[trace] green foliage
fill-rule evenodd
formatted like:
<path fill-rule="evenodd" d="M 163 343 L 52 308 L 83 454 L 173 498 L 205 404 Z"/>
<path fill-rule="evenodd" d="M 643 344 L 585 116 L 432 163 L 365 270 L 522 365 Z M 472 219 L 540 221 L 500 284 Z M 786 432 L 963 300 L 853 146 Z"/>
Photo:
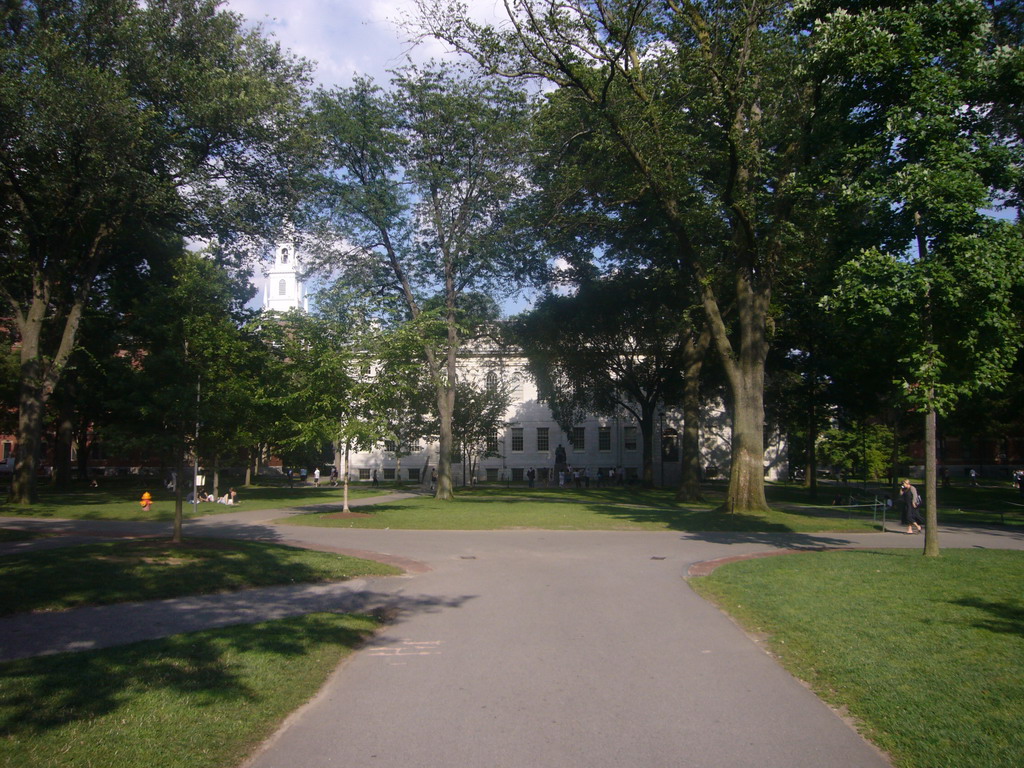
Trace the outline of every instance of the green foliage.
<path fill-rule="evenodd" d="M 104 287 L 107 276 L 150 266 L 143 244 L 145 236 L 211 238 L 237 256 L 276 227 L 303 170 L 308 146 L 299 121 L 306 65 L 289 57 L 256 30 L 244 31 L 240 18 L 219 10 L 216 0 L 159 0 L 143 3 L 126 0 L 7 2 L 0 11 L 0 164 L 6 171 L 0 187 L 0 292 L 22 341 L 20 467 L 11 493 L 23 503 L 32 502 L 44 409 L 76 344 L 81 317 L 91 293 Z"/>
<path fill-rule="evenodd" d="M 492 383 L 481 386 L 462 380 L 457 383 L 455 405 L 452 421 L 454 442 L 469 466 L 470 475 L 475 477 L 475 461 L 479 457 L 500 455 L 497 447 L 489 447 L 490 440 L 504 425 L 505 414 L 511 404 L 511 383 L 499 378 Z"/>
<path fill-rule="evenodd" d="M 361 345 L 367 329 L 349 309 L 335 302 L 320 314 L 310 315 L 296 311 L 284 317 L 284 354 L 287 361 L 282 413 L 285 427 L 279 439 L 282 446 L 293 451 L 311 447 L 337 444 L 366 449 L 380 436 L 382 429 L 368 403 L 374 390 L 369 363 Z"/>
<path fill-rule="evenodd" d="M 641 408 L 677 401 L 681 393 L 683 364 L 692 331 L 685 315 L 680 314 L 680 290 L 668 276 L 648 273 L 630 276 L 622 275 L 582 283 L 573 295 L 546 294 L 533 310 L 517 318 L 512 328 L 513 338 L 526 354 L 530 372 L 536 380 L 540 396 L 549 403 L 557 420 L 567 432 L 588 413 L 610 414 L 623 407 L 641 421 Z"/>
<path fill-rule="evenodd" d="M 798 4 L 801 13 L 814 14 L 818 42 L 810 63 L 830 75 L 829 97 L 851 126 L 839 174 L 843 199 L 864 204 L 874 215 L 866 221 L 879 245 L 854 257 L 840 270 L 830 306 L 863 324 L 885 326 L 899 352 L 896 377 L 908 405 L 947 414 L 959 398 L 1002 384 L 1019 347 L 1019 290 L 1024 274 L 1024 237 L 1011 222 L 989 218 L 982 210 L 995 208 L 1009 195 L 1014 176 L 1005 170 L 1021 167 L 1020 143 L 1007 141 L 1000 125 L 992 120 L 992 76 L 1000 67 L 992 39 L 991 10 L 981 2 L 884 4 L 850 11 L 827 2 Z"/>
<path fill-rule="evenodd" d="M 209 460 L 232 455 L 242 448 L 240 425 L 249 423 L 256 394 L 252 373 L 261 367 L 264 348 L 243 331 L 250 314 L 243 308 L 251 293 L 246 273 L 232 273 L 209 253 L 179 250 L 178 255 L 154 271 L 137 297 L 127 321 L 119 357 L 125 362 L 109 396 L 111 411 L 102 426 L 102 434 L 113 450 L 138 451 L 161 456 L 174 467 L 186 446 Z"/>
<path fill-rule="evenodd" d="M 827 430 L 820 438 L 819 455 L 824 465 L 835 467 L 847 473 L 856 472 L 865 480 L 878 480 L 886 475 L 892 453 L 893 433 L 890 428 L 879 424 L 860 424 L 855 422 L 844 428 Z"/>

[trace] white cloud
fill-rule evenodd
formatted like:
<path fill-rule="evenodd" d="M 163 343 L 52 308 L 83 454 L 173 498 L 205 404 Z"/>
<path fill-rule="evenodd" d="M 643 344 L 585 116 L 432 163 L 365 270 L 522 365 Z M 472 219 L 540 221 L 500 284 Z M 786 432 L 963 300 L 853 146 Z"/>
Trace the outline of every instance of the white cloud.
<path fill-rule="evenodd" d="M 259 24 L 285 47 L 294 53 L 315 63 L 317 82 L 329 87 L 349 85 L 355 74 L 365 74 L 384 84 L 389 78 L 388 71 L 404 64 L 407 56 L 418 62 L 446 56 L 446 48 L 439 41 L 425 41 L 414 47 L 408 41 L 408 34 L 400 28 L 401 22 L 413 18 L 415 11 L 415 0 L 291 0 L 227 0 L 225 7 L 240 14 L 250 22 Z M 498 21 L 504 17 L 504 8 L 500 0 L 470 0 L 470 15 L 476 20 Z"/>

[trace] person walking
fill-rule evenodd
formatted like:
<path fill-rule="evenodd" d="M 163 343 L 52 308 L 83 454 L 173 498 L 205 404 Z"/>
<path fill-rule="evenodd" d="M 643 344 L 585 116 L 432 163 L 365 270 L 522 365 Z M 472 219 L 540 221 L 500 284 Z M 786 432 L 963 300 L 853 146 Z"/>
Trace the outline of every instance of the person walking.
<path fill-rule="evenodd" d="M 314 476 L 314 486 L 319 487 L 320 478 L 321 476 L 321 472 L 319 466 L 314 469 L 313 478 Z"/>
<path fill-rule="evenodd" d="M 921 524 L 923 522 L 919 510 L 921 500 L 916 488 L 912 485 L 909 479 L 905 479 L 902 484 L 902 489 L 901 493 L 902 505 L 901 524 L 906 525 L 908 534 L 918 533 L 923 530 Z"/>

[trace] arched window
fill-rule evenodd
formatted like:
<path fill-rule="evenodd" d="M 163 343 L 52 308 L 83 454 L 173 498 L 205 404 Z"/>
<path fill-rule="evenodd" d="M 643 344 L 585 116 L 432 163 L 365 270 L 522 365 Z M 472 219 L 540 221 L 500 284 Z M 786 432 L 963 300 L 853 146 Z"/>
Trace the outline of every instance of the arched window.
<path fill-rule="evenodd" d="M 281 264 L 288 264 L 289 253 L 288 248 L 283 248 L 281 252 Z"/>
<path fill-rule="evenodd" d="M 489 371 L 486 375 L 486 387 L 487 391 L 492 393 L 496 391 L 498 386 L 498 378 L 497 374 L 493 371 Z"/>
<path fill-rule="evenodd" d="M 279 282 L 279 289 L 278 291 L 280 296 L 284 296 L 287 295 L 287 283 L 286 279 L 281 279 Z"/>

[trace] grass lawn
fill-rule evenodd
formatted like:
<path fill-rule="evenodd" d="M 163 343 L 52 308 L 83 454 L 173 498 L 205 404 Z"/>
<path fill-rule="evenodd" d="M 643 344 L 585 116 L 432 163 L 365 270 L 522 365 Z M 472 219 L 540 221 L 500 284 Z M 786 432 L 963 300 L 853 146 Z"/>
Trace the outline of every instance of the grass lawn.
<path fill-rule="evenodd" d="M 102 766 L 106 768 L 231 768 L 252 752 L 288 714 L 310 698 L 343 657 L 376 629 L 370 618 L 328 614 L 313 614 L 297 618 L 182 635 L 113 649 L 44 657 L 0 664 L 0 767 L 67 768 L 74 766 Z"/>
<path fill-rule="evenodd" d="M 528 528 L 578 530 L 774 531 L 780 532 L 853 531 L 873 530 L 871 518 L 848 518 L 826 509 L 791 512 L 775 510 L 765 515 L 725 514 L 714 511 L 712 505 L 723 496 L 720 490 L 711 489 L 708 504 L 682 504 L 674 500 L 674 491 L 633 487 L 584 490 L 487 486 L 470 489 L 459 489 L 453 502 L 443 502 L 424 496 L 359 508 L 346 516 L 337 512 L 309 514 L 287 518 L 289 524 L 336 527 L 451 530 L 482 530 Z"/>
<path fill-rule="evenodd" d="M 399 574 L 400 570 L 389 565 L 332 553 L 318 552 L 262 543 L 204 539 L 186 539 L 182 545 L 174 545 L 165 540 L 142 540 L 93 544 L 0 557 L 0 615 L 35 610 L 58 610 L 81 606 L 166 598 L 281 584 L 343 580 L 357 576 Z"/>
<path fill-rule="evenodd" d="M 989 550 L 945 550 L 940 558 L 924 558 L 917 551 L 887 550 L 806 553 L 731 563 L 691 582 L 697 591 L 714 600 L 752 631 L 766 636 L 769 647 L 796 676 L 809 682 L 816 692 L 833 705 L 845 708 L 861 723 L 863 732 L 891 755 L 899 768 L 1015 768 L 1024 762 L 1024 558 L 1024 552 Z"/>
<path fill-rule="evenodd" d="M 40 490 L 38 503 L 27 507 L 5 503 L 0 504 L 0 516 L 21 516 L 100 520 L 136 520 L 169 521 L 174 517 L 174 495 L 158 483 L 153 488 L 144 488 L 134 483 L 112 483 L 98 488 L 82 488 L 69 492 L 58 493 L 44 486 Z M 290 487 L 278 485 L 238 487 L 240 504 L 233 506 L 211 503 L 202 503 L 197 507 L 200 516 L 238 511 L 291 508 L 324 504 L 341 504 L 343 500 L 343 488 L 303 486 Z M 389 489 L 382 487 L 350 486 L 350 498 L 362 498 L 389 493 Z M 152 508 L 147 514 L 139 504 L 142 490 L 149 490 L 155 499 Z M 186 518 L 193 517 L 193 505 L 185 504 L 182 511 Z M 229 486 L 223 485 L 220 490 L 225 493 Z"/>
<path fill-rule="evenodd" d="M 341 518 L 316 512 L 316 506 L 328 504 L 341 508 L 341 488 L 273 485 L 240 488 L 240 507 L 207 503 L 199 505 L 199 515 L 251 510 L 309 508 L 310 514 L 288 522 L 311 525 L 350 527 L 481 530 L 524 527 L 558 529 L 819 532 L 873 530 L 871 507 L 847 508 L 851 495 L 858 504 L 886 494 L 880 486 L 822 484 L 815 500 L 804 487 L 792 484 L 767 484 L 765 493 L 774 510 L 766 515 L 723 514 L 714 510 L 725 500 L 725 481 L 704 484 L 704 504 L 679 504 L 672 489 L 615 488 L 563 489 L 489 485 L 457 489 L 455 503 L 438 503 L 425 493 L 412 500 L 358 508 L 355 515 Z M 38 504 L 26 507 L 0 503 L 0 514 L 74 519 L 170 521 L 173 517 L 173 501 L 167 491 L 154 490 L 155 504 L 148 515 L 139 505 L 140 486 L 134 481 L 60 494 L 43 487 Z M 1024 526 L 1024 505 L 1016 489 L 994 484 L 975 488 L 957 486 L 939 491 L 940 523 Z M 350 489 L 351 499 L 370 498 L 404 488 L 357 485 Z M 184 514 L 191 518 L 192 505 L 185 505 Z M 888 520 L 897 519 L 898 513 L 891 511 Z M 422 491 L 421 486 L 410 486 L 406 489 Z M 841 504 L 831 504 L 839 495 Z"/>
<path fill-rule="evenodd" d="M 0 543 L 15 542 L 32 540 L 40 537 L 40 535 L 32 532 L 0 528 Z"/>
<path fill-rule="evenodd" d="M 949 488 L 937 488 L 940 524 L 946 523 L 983 526 L 1000 525 L 1024 528 L 1024 497 L 1008 482 L 984 480 L 978 487 L 971 487 L 964 482 L 954 481 Z M 765 488 L 769 503 L 791 510 L 805 508 L 809 513 L 814 506 L 828 510 L 837 496 L 841 505 L 850 503 L 851 496 L 854 503 L 868 503 L 876 497 L 883 499 L 890 490 L 875 483 L 865 485 L 856 482 L 840 485 L 830 481 L 819 485 L 817 499 L 811 499 L 808 490 L 798 485 L 786 483 L 772 483 Z M 919 491 L 923 492 L 923 481 L 918 479 L 914 481 Z M 899 515 L 897 510 L 889 514 L 890 520 Z"/>

